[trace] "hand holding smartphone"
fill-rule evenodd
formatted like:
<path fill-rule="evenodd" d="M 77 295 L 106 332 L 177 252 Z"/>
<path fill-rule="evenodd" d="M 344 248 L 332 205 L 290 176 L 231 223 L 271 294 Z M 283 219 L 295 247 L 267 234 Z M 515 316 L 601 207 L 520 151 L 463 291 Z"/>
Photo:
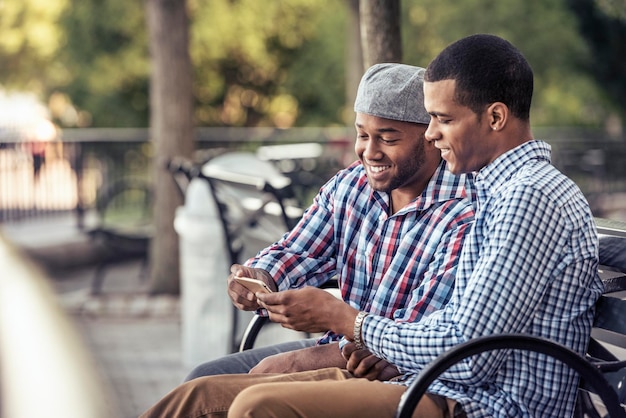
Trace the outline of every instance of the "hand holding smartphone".
<path fill-rule="evenodd" d="M 260 280 L 246 277 L 236 277 L 232 278 L 240 284 L 245 287 L 249 290 L 254 293 L 260 292 L 265 293 L 272 293 L 272 291 L 267 285 L 267 284 Z"/>

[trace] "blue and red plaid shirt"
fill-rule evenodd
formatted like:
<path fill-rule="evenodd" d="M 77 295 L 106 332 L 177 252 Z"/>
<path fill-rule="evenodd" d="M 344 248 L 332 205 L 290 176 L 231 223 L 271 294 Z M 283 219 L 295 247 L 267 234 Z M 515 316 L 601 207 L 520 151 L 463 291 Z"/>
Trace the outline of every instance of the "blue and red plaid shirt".
<path fill-rule="evenodd" d="M 389 194 L 372 190 L 368 183 L 365 171 L 360 162 L 356 162 L 333 177 L 320 191 L 295 228 L 245 264 L 267 270 L 275 279 L 279 290 L 321 285 L 336 275 L 343 300 L 357 309 L 399 321 L 413 321 L 444 306 L 450 299 L 454 285 L 454 274 L 465 234 L 472 222 L 474 213 L 466 188 L 471 192 L 471 180 L 464 175 L 456 176 L 447 171 L 442 160 L 422 194 L 396 213 L 389 217 Z M 338 337 L 329 333 L 319 343 L 325 343 Z"/>

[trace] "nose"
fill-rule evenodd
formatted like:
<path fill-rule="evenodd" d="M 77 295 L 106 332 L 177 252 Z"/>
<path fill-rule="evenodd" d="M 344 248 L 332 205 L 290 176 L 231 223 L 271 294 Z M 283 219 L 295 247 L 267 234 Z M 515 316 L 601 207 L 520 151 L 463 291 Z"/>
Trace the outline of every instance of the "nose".
<path fill-rule="evenodd" d="M 362 157 L 366 160 L 376 160 L 382 158 L 382 153 L 378 145 L 378 142 L 372 139 L 367 141 L 363 141 L 361 152 Z"/>
<path fill-rule="evenodd" d="M 441 137 L 439 130 L 435 127 L 436 123 L 432 121 L 434 120 L 432 118 L 426 130 L 424 135 L 426 140 L 429 142 L 433 142 L 439 140 Z"/>

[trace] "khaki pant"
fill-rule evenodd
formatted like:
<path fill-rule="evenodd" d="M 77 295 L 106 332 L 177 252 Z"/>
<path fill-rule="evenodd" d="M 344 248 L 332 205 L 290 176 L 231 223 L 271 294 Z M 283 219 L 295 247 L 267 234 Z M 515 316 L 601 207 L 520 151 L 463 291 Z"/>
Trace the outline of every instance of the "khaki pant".
<path fill-rule="evenodd" d="M 347 371 L 336 368 L 288 374 L 244 374 L 201 377 L 185 383 L 167 394 L 164 398 L 143 414 L 140 418 L 190 418 L 213 417 L 274 417 L 278 418 L 301 417 L 313 418 L 344 417 L 374 418 L 394 417 L 400 398 L 407 387 L 352 377 Z M 413 417 L 444 418 L 448 416 L 448 406 L 454 406 L 453 401 L 434 396 L 427 395 L 422 398 Z"/>

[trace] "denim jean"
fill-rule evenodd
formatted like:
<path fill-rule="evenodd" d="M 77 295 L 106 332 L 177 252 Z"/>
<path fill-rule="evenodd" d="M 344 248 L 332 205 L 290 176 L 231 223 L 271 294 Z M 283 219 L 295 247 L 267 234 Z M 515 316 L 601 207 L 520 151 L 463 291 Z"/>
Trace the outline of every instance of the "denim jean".
<path fill-rule="evenodd" d="M 271 355 L 277 354 L 313 346 L 316 344 L 317 339 L 311 338 L 277 344 L 269 346 L 257 348 L 231 354 L 225 356 L 202 364 L 194 368 L 185 379 L 185 382 L 199 377 L 206 376 L 228 374 L 236 374 L 247 373 L 263 359 Z"/>

